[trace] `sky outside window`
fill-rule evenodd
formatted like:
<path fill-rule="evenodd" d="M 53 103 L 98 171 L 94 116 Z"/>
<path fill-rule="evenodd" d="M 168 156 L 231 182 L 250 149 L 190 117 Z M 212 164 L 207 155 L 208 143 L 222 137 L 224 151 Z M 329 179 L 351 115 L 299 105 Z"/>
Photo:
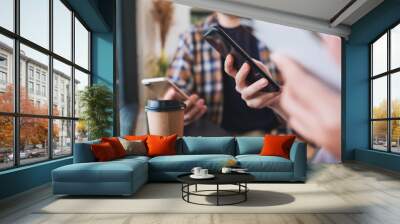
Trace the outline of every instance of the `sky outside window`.
<path fill-rule="evenodd" d="M 397 25 L 396 27 L 391 30 L 391 69 L 395 69 L 400 67 L 400 25 Z"/>
<path fill-rule="evenodd" d="M 49 45 L 49 0 L 20 0 L 20 31 L 22 36 L 43 47 L 48 49 Z"/>
<path fill-rule="evenodd" d="M 387 71 L 387 34 L 385 34 L 376 41 L 373 45 L 373 60 L 373 76 L 380 74 Z"/>
<path fill-rule="evenodd" d="M 89 34 L 88 32 L 78 19 L 75 18 L 75 63 L 86 69 L 89 69 L 89 51 L 88 53 L 89 47 Z"/>
<path fill-rule="evenodd" d="M 72 43 L 71 41 L 72 37 L 72 26 L 71 22 L 72 16 L 72 12 L 59 0 L 53 0 L 53 19 L 54 17 L 53 24 L 53 51 L 56 53 L 69 60 L 71 60 L 71 53 Z"/>

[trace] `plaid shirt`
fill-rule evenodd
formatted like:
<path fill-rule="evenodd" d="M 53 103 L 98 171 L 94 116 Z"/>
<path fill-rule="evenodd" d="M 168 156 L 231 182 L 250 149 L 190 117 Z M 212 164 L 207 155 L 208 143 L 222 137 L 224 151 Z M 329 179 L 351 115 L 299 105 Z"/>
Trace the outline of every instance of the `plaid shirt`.
<path fill-rule="evenodd" d="M 223 78 L 222 63 L 220 54 L 209 45 L 202 37 L 203 32 L 212 25 L 216 24 L 216 17 L 213 15 L 207 18 L 205 22 L 199 25 L 191 27 L 190 31 L 182 34 L 179 41 L 178 47 L 171 64 L 168 73 L 169 78 L 179 87 L 188 94 L 197 94 L 204 99 L 208 109 L 206 114 L 206 118 L 214 123 L 219 124 L 222 122 L 223 110 Z M 276 76 L 277 72 L 276 68 L 269 58 L 270 52 L 265 45 L 258 40 L 259 58 L 264 64 L 268 66 L 273 76 Z"/>

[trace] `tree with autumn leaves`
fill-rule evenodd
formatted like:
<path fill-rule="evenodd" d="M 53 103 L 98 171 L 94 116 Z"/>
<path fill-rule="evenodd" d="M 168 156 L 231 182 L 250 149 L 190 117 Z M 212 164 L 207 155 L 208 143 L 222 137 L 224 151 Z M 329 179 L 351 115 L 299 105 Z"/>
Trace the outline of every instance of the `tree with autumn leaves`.
<path fill-rule="evenodd" d="M 36 145 L 40 144 L 44 147 L 48 139 L 48 119 L 44 118 L 20 117 L 20 148 L 24 149 L 26 145 Z M 48 112 L 47 104 L 34 105 L 33 101 L 30 100 L 25 88 L 21 87 L 20 90 L 20 110 L 22 114 L 46 115 Z M 13 116 L 0 116 L 0 147 L 11 149 L 13 148 Z M 9 85 L 4 93 L 0 93 L 0 110 L 3 112 L 13 112 L 14 102 L 13 86 Z M 53 138 L 57 138 L 59 134 L 59 128 L 55 124 L 53 127 Z M 54 113 L 58 113 L 57 109 Z"/>
<path fill-rule="evenodd" d="M 376 121 L 373 125 L 373 130 L 374 140 L 377 139 L 386 139 L 387 133 L 387 121 Z M 387 102 L 386 100 L 379 102 L 381 103 L 377 106 L 373 107 L 373 118 L 386 118 L 388 117 L 387 106 Z M 392 136 L 392 142 L 396 142 L 399 140 L 400 136 L 400 122 L 398 121 L 392 121 L 391 125 L 392 131 L 391 130 Z M 393 99 L 395 100 L 392 100 L 391 108 L 392 112 L 391 113 L 391 117 L 400 117 L 400 100 L 396 99 Z"/>

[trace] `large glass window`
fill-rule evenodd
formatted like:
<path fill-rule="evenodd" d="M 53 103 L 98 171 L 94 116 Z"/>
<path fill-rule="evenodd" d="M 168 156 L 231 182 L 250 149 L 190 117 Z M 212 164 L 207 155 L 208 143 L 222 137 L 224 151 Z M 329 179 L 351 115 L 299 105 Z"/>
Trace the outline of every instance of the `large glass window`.
<path fill-rule="evenodd" d="M 400 153 L 400 91 L 398 87 L 400 86 L 400 25 L 397 25 L 386 32 L 373 42 L 370 47 L 371 55 L 371 129 L 371 145 L 372 149 L 377 150 L 398 153 Z"/>
<path fill-rule="evenodd" d="M 81 140 L 87 139 L 86 123 L 79 121 L 80 110 L 79 106 L 79 94 L 86 86 L 90 85 L 90 33 L 84 24 L 64 1 L 58 0 L 19 0 L 19 8 L 14 0 L 0 0 L 0 53 L 0 170 L 6 169 L 72 155 L 74 143 L 78 135 Z M 20 20 L 18 24 L 13 23 Z M 20 11 L 14 14 L 15 10 Z M 19 14 L 20 18 L 16 18 Z"/>

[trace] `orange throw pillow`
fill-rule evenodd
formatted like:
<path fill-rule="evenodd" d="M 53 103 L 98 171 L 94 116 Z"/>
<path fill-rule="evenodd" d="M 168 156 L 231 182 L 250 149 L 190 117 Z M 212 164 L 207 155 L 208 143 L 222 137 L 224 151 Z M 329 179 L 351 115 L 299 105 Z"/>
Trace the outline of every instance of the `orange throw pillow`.
<path fill-rule="evenodd" d="M 122 145 L 117 137 L 103 137 L 101 140 L 101 142 L 106 142 L 110 143 L 110 144 L 114 150 L 115 154 L 116 154 L 117 158 L 125 157 L 126 155 L 126 151 L 123 147 L 123 145 Z"/>
<path fill-rule="evenodd" d="M 148 148 L 148 156 L 152 157 L 166 155 L 176 155 L 176 146 L 177 134 L 173 134 L 175 135 L 165 136 L 149 135 L 146 140 Z"/>
<path fill-rule="evenodd" d="M 97 161 L 103 162 L 104 161 L 108 161 L 116 159 L 117 157 L 113 148 L 111 144 L 107 142 L 102 142 L 104 143 L 94 144 L 91 145 L 91 149 Z"/>
<path fill-rule="evenodd" d="M 296 136 L 292 135 L 279 135 L 281 136 L 275 135 L 265 135 L 263 148 L 261 150 L 260 155 L 263 156 L 276 156 L 283 157 L 287 159 L 290 159 L 290 149 L 292 145 L 295 140 Z"/>

